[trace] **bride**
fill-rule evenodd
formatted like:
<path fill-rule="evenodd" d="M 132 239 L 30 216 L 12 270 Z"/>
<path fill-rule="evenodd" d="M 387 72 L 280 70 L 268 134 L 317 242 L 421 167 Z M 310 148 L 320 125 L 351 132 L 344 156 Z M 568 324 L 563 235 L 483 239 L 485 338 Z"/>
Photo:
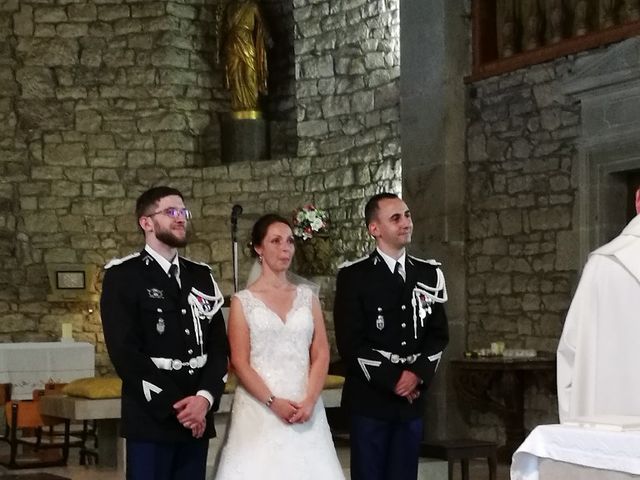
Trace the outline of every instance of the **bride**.
<path fill-rule="evenodd" d="M 344 479 L 331 437 L 322 401 L 320 397 L 328 369 L 329 348 L 319 300 L 307 285 L 293 285 L 287 275 L 295 249 L 292 230 L 287 220 L 275 214 L 267 214 L 256 222 L 252 231 L 252 244 L 262 268 L 258 279 L 231 299 L 228 332 L 231 349 L 231 363 L 240 383 L 236 390 L 228 435 L 222 452 L 216 479 L 317 480 Z"/>

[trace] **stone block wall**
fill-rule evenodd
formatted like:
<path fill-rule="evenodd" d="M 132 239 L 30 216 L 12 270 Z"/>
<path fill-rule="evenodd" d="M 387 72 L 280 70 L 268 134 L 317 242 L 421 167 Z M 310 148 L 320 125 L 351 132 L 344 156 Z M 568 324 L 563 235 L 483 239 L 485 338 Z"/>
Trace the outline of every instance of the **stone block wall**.
<path fill-rule="evenodd" d="M 297 84 L 299 156 L 315 156 L 345 152 L 362 146 L 375 145 L 386 156 L 397 156 L 399 152 L 399 83 L 400 67 L 399 0 L 343 0 L 338 2 L 325 0 L 294 0 L 294 15 L 297 35 L 295 41 Z"/>
<path fill-rule="evenodd" d="M 467 137 L 469 181 L 467 185 L 468 227 L 467 259 L 468 277 L 468 348 L 488 347 L 489 342 L 503 340 L 508 347 L 555 351 L 576 278 L 576 270 L 562 256 L 566 249 L 566 237 L 575 225 L 577 140 L 580 133 L 579 104 L 561 93 L 561 80 L 572 67 L 574 59 L 568 58 L 482 81 L 469 86 L 468 132 Z"/>
<path fill-rule="evenodd" d="M 210 263 L 225 295 L 231 293 L 232 275 L 229 220 L 230 206 L 239 202 L 245 209 L 240 221 L 240 238 L 248 241 L 248 231 L 255 218 L 269 210 L 288 214 L 295 208 L 310 202 L 330 211 L 336 263 L 360 255 L 370 247 L 362 221 L 362 211 L 367 197 L 382 189 L 400 191 L 397 99 L 389 93 L 382 108 L 367 115 L 357 106 L 331 121 L 331 141 L 344 145 L 337 151 L 329 150 L 261 162 L 219 165 L 218 113 L 227 107 L 227 94 L 222 87 L 221 67 L 215 63 L 215 4 L 207 0 L 173 1 L 98 0 L 41 2 L 37 0 L 11 0 L 0 4 L 0 271 L 0 341 L 34 341 L 58 339 L 62 322 L 73 322 L 75 338 L 97 344 L 97 367 L 103 372 L 110 369 L 102 338 L 98 304 L 94 300 L 50 302 L 47 264 L 74 263 L 101 266 L 111 258 L 141 249 L 142 239 L 132 214 L 136 197 L 149 186 L 167 183 L 182 190 L 194 215 L 192 238 L 185 255 Z M 371 14 L 367 16 L 370 40 L 384 50 L 398 47 L 383 47 L 394 27 L 393 15 L 381 14 L 377 24 Z M 295 118 L 305 118 L 300 109 L 321 111 L 328 99 L 319 96 L 296 103 Z M 345 12 L 364 11 L 381 2 L 345 2 Z M 301 5 L 282 2 L 281 11 L 291 8 L 299 31 Z M 325 288 L 325 308 L 331 309 L 331 277 L 320 279 Z M 335 124 L 349 125 L 372 119 L 370 127 L 335 129 Z M 306 58 L 296 45 L 294 72 L 302 72 L 300 64 Z M 245 250 L 241 259 L 241 279 L 251 266 Z M 367 84 L 364 95 L 375 99 L 379 88 Z M 387 77 L 397 79 L 397 61 L 393 60 Z M 352 27 L 344 23 L 334 35 L 346 36 Z M 292 104 L 283 94 L 275 104 Z M 358 73 L 362 83 L 369 72 Z M 285 123 L 291 118 L 283 107 Z M 101 278 L 91 279 L 99 288 Z"/>
<path fill-rule="evenodd" d="M 467 138 L 467 299 L 467 349 L 488 348 L 490 342 L 505 341 L 507 348 L 531 348 L 541 351 L 555 352 L 577 279 L 576 259 L 567 260 L 567 255 L 577 255 L 572 231 L 577 229 L 577 181 L 578 143 L 581 131 L 580 106 L 575 100 L 562 94 L 562 82 L 574 68 L 576 59 L 572 56 L 480 81 L 468 85 Z M 536 424 L 557 422 L 555 387 L 551 381 L 544 388 L 539 382 L 527 383 L 525 426 L 532 429 Z M 504 440 L 502 422 L 493 414 L 472 411 L 466 418 L 471 434 L 482 438 Z"/>

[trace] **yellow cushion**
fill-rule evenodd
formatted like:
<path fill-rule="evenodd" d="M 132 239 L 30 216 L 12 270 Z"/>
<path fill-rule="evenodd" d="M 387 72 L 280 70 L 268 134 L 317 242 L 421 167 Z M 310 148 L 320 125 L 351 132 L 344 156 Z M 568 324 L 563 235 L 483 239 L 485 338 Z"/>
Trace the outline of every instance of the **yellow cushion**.
<path fill-rule="evenodd" d="M 327 375 L 324 385 L 324 389 L 337 389 L 342 388 L 342 387 L 344 383 L 345 379 L 343 376 L 335 375 Z"/>
<path fill-rule="evenodd" d="M 120 378 L 116 377 L 93 377 L 74 380 L 63 388 L 63 393 L 70 396 L 80 397 L 92 399 L 117 398 L 121 396 L 121 392 L 122 382 Z"/>
<path fill-rule="evenodd" d="M 224 393 L 228 394 L 229 393 L 233 393 L 235 390 L 238 382 L 237 378 L 234 374 L 230 373 L 228 376 L 228 378 L 224 389 Z"/>
<path fill-rule="evenodd" d="M 345 380 L 343 376 L 335 375 L 327 375 L 324 385 L 323 389 L 337 389 L 342 388 Z M 227 382 L 225 386 L 224 393 L 232 393 L 234 392 L 238 382 L 237 377 L 233 374 L 229 374 Z"/>

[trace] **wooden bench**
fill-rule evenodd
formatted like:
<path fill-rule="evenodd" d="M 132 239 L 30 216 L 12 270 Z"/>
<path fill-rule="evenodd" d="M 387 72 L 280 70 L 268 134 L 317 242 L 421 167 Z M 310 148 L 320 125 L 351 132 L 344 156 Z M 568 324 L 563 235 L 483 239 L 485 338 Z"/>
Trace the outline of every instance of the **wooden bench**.
<path fill-rule="evenodd" d="M 421 445 L 421 456 L 441 459 L 448 461 L 448 476 L 449 480 L 453 480 L 453 471 L 454 465 L 457 460 L 461 461 L 462 480 L 469 480 L 469 460 L 477 458 L 487 458 L 489 470 L 489 480 L 496 480 L 497 462 L 497 444 L 493 442 L 484 441 L 472 439 L 453 439 L 451 440 L 443 440 L 423 441 Z"/>

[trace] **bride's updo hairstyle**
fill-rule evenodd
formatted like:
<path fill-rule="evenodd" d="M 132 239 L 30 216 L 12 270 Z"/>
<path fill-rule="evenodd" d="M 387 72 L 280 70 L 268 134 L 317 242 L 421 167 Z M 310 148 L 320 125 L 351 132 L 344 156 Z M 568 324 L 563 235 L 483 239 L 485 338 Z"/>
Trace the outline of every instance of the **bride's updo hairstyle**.
<path fill-rule="evenodd" d="M 267 233 L 268 229 L 272 224 L 281 223 L 286 225 L 293 230 L 290 222 L 282 216 L 274 213 L 270 213 L 264 215 L 257 220 L 252 228 L 251 241 L 251 253 L 253 257 L 258 257 L 255 247 L 261 245 Z"/>

